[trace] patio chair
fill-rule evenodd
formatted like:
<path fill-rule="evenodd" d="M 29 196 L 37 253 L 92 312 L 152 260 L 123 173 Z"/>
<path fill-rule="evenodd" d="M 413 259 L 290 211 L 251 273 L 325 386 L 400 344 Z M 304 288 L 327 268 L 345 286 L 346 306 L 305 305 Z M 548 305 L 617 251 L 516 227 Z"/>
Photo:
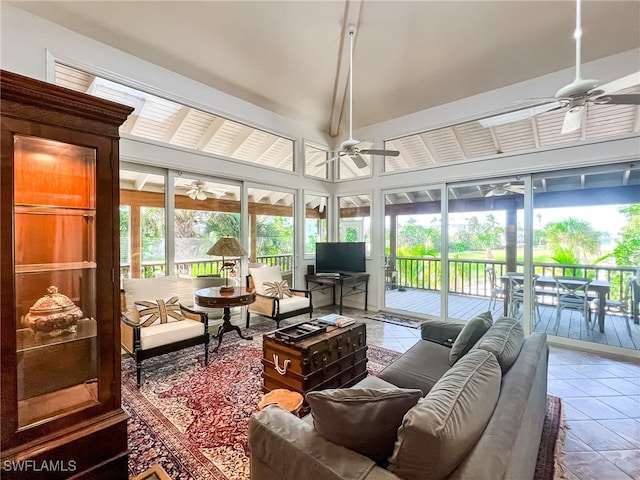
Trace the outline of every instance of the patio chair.
<path fill-rule="evenodd" d="M 632 276 L 626 280 L 625 287 L 622 293 L 622 298 L 618 300 L 607 299 L 605 305 L 605 310 L 614 313 L 620 313 L 628 319 L 631 317 L 632 310 L 631 308 L 633 285 L 636 280 L 636 277 Z M 599 299 L 595 298 L 591 303 L 597 313 L 599 307 Z M 592 331 L 596 323 L 597 322 L 593 321 L 591 327 Z"/>
<path fill-rule="evenodd" d="M 568 309 L 579 311 L 586 322 L 588 328 L 591 321 L 591 315 L 590 302 L 588 294 L 588 289 L 592 280 L 590 279 L 575 277 L 562 276 L 554 278 L 556 285 L 556 322 L 555 327 L 556 334 L 559 327 L 561 315 L 563 310 Z"/>
<path fill-rule="evenodd" d="M 523 274 L 516 272 L 508 272 L 506 275 L 508 280 L 509 298 L 508 316 L 512 318 L 517 318 L 519 310 L 521 305 L 524 305 L 524 297 L 525 291 Z M 536 292 L 536 282 L 538 275 L 534 275 L 532 278 L 532 295 L 534 311 L 536 318 L 535 325 L 537 325 L 541 318 Z"/>
<path fill-rule="evenodd" d="M 496 281 L 496 275 L 494 267 L 487 266 L 486 269 L 487 277 L 488 275 L 491 291 L 491 295 L 489 307 L 490 311 L 496 304 L 498 298 L 504 299 L 505 290 Z"/>

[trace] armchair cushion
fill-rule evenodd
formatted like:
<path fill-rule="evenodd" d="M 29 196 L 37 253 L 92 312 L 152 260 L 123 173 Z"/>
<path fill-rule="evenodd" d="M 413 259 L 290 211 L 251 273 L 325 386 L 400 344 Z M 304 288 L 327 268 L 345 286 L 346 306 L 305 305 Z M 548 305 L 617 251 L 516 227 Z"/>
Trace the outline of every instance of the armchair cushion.
<path fill-rule="evenodd" d="M 463 328 L 455 339 L 449 357 L 449 364 L 452 366 L 469 351 L 488 330 L 491 326 L 493 321 L 491 312 L 487 311 L 471 319 Z"/>
<path fill-rule="evenodd" d="M 142 327 L 146 327 L 158 324 L 164 324 L 170 322 L 184 320 L 185 317 L 182 315 L 177 295 L 165 300 L 159 299 L 154 301 L 148 300 L 137 300 L 134 302 L 138 312 L 139 318 L 139 322 Z"/>
<path fill-rule="evenodd" d="M 163 277 L 151 278 L 124 279 L 123 284 L 125 296 L 126 309 L 127 317 L 134 322 L 138 323 L 139 319 L 138 311 L 135 305 L 135 300 L 163 299 L 172 297 L 180 293 L 178 277 L 173 276 L 167 276 Z"/>
<path fill-rule="evenodd" d="M 179 342 L 180 341 L 196 337 L 202 337 L 204 333 L 204 327 L 201 321 L 185 319 L 186 320 L 154 325 L 150 327 L 140 329 L 140 340 L 142 349 L 147 350 L 156 347 Z"/>
<path fill-rule="evenodd" d="M 290 297 L 293 295 L 288 284 L 287 280 L 281 280 L 283 281 L 265 282 L 263 283 L 263 287 L 266 295 L 282 299 L 286 297 Z"/>
<path fill-rule="evenodd" d="M 279 266 L 265 266 L 267 267 L 254 268 L 250 268 L 249 272 L 253 280 L 255 290 L 258 295 L 268 295 L 265 290 L 265 283 L 272 282 L 281 282 L 282 278 L 281 271 Z"/>
<path fill-rule="evenodd" d="M 398 429 L 406 412 L 415 405 L 422 396 L 422 391 L 414 389 L 386 388 L 382 389 L 360 388 L 350 388 L 346 389 L 331 389 L 307 393 L 306 398 L 311 410 L 315 429 L 326 439 L 362 454 L 379 463 L 386 462 L 393 451 Z"/>

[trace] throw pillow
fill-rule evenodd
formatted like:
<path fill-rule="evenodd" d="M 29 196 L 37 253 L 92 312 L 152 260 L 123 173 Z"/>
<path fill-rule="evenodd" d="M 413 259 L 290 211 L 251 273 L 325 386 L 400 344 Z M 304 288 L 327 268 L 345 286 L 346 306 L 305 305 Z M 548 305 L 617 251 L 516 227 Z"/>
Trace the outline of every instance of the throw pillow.
<path fill-rule="evenodd" d="M 290 289 L 286 280 L 270 282 L 264 282 L 263 285 L 264 291 L 266 296 L 276 297 L 281 299 L 285 297 L 285 296 L 290 297 L 293 295 Z"/>
<path fill-rule="evenodd" d="M 476 345 L 475 348 L 486 350 L 495 355 L 502 369 L 504 375 L 511 367 L 518 357 L 524 341 L 524 332 L 522 326 L 514 319 L 507 317 L 500 317 Z"/>
<path fill-rule="evenodd" d="M 346 447 L 370 458 L 379 463 L 385 463 L 393 451 L 398 429 L 406 412 L 410 410 L 422 396 L 422 391 L 415 389 L 385 388 L 381 389 L 352 388 L 330 389 L 308 393 L 305 398 L 310 406 L 315 429 L 322 436 L 332 442 Z"/>
<path fill-rule="evenodd" d="M 449 356 L 449 365 L 453 366 L 456 362 L 466 354 L 490 328 L 492 324 L 492 316 L 490 311 L 488 311 L 475 317 L 467 323 L 456 338 L 452 346 Z"/>
<path fill-rule="evenodd" d="M 180 290 L 179 281 L 176 276 L 165 276 L 167 277 L 149 278 L 134 278 L 130 279 L 126 278 L 123 281 L 127 315 L 133 322 L 138 322 L 138 311 L 134 304 L 136 300 L 154 299 L 161 298 L 169 298 L 175 295 L 180 296 Z"/>
<path fill-rule="evenodd" d="M 153 301 L 140 300 L 135 302 L 139 317 L 139 322 L 142 327 L 147 327 L 152 325 L 168 323 L 174 321 L 180 321 L 185 319 L 181 312 L 177 295 L 165 300 L 161 299 Z"/>
<path fill-rule="evenodd" d="M 255 268 L 250 268 L 249 272 L 253 280 L 254 286 L 257 294 L 262 295 L 266 295 L 264 289 L 264 284 L 267 282 L 271 282 L 282 281 L 282 276 L 281 271 L 279 266 L 265 266 L 267 267 Z"/>
<path fill-rule="evenodd" d="M 388 469 L 404 480 L 439 480 L 447 478 L 464 459 L 477 442 L 492 416 L 499 397 L 502 377 L 500 367 L 494 355 L 483 350 L 475 349 L 467 354 L 444 374 L 425 397 L 406 413 L 397 434 L 398 438 L 389 464 Z"/>

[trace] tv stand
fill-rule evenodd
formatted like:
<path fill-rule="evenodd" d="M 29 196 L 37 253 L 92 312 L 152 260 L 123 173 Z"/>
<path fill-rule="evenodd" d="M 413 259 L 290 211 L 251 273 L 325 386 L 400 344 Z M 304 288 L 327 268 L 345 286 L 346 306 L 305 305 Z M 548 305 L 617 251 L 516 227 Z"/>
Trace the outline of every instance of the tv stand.
<path fill-rule="evenodd" d="M 332 296 L 333 304 L 336 304 L 336 286 L 340 286 L 340 296 L 339 313 L 343 314 L 343 298 L 349 296 L 364 293 L 365 297 L 364 302 L 364 310 L 367 311 L 368 295 L 368 283 L 370 274 L 366 273 L 341 273 L 337 275 L 322 275 L 324 274 L 305 275 L 306 285 L 306 290 L 313 291 L 322 290 L 330 286 L 332 289 Z M 310 288 L 310 283 L 316 284 Z"/>

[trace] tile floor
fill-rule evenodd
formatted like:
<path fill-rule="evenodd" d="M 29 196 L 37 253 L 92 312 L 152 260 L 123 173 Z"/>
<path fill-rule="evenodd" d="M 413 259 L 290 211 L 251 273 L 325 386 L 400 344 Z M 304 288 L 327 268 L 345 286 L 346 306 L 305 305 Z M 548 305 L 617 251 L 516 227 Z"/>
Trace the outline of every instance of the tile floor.
<path fill-rule="evenodd" d="M 548 393 L 564 398 L 565 416 L 569 429 L 564 443 L 566 475 L 569 480 L 640 480 L 640 362 L 605 356 L 551 345 L 549 362 Z M 344 314 L 358 317 L 367 322 L 368 343 L 401 352 L 407 351 L 420 338 L 420 330 L 362 318 L 363 310 L 345 309 Z M 319 308 L 316 314 L 327 313 Z"/>

